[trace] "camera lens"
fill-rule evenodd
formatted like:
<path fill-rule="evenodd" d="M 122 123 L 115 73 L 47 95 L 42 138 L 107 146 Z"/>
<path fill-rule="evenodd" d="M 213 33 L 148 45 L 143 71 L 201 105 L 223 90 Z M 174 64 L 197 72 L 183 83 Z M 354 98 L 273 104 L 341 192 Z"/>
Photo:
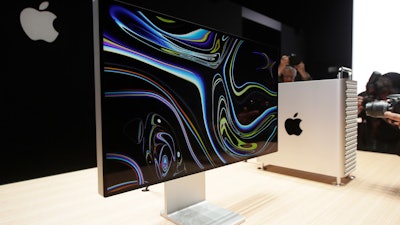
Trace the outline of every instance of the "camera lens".
<path fill-rule="evenodd" d="M 368 102 L 365 109 L 367 117 L 368 116 L 378 118 L 384 118 L 384 114 L 388 109 L 390 106 L 390 104 L 386 101 L 376 101 L 372 102 Z"/>

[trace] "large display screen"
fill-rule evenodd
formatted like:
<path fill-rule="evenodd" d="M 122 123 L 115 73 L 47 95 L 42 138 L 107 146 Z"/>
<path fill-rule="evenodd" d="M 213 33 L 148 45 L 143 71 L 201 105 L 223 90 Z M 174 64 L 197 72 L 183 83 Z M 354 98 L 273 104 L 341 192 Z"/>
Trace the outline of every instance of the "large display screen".
<path fill-rule="evenodd" d="M 97 149 L 99 177 L 99 191 L 104 197 L 144 187 L 245 160 L 277 151 L 277 75 L 273 72 L 278 55 L 277 48 L 269 46 L 135 6 L 128 1 L 100 0 L 94 2 L 94 26 L 95 54 Z"/>

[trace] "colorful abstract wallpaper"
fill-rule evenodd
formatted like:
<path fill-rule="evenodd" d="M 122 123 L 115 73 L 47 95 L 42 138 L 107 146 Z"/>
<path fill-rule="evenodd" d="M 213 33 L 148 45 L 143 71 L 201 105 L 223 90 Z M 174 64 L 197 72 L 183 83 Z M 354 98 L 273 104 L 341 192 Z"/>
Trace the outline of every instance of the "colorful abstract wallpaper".
<path fill-rule="evenodd" d="M 101 116 L 100 120 L 101 138 L 100 142 L 102 151 L 99 164 L 103 178 L 104 195 L 108 196 L 148 186 L 267 154 L 277 151 L 277 76 L 274 72 L 278 56 L 276 48 L 194 24 L 119 1 L 107 1 L 99 1 L 100 70 Z"/>

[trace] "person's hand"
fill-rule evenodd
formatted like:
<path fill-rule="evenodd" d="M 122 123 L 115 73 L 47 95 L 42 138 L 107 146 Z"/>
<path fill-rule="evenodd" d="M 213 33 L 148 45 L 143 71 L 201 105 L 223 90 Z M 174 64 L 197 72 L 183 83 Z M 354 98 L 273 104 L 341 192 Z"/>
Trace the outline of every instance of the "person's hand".
<path fill-rule="evenodd" d="M 282 72 L 285 67 L 285 66 L 289 65 L 289 56 L 285 55 L 282 55 L 281 60 L 280 58 L 280 63 L 278 67 L 278 75 L 281 76 Z"/>
<path fill-rule="evenodd" d="M 364 100 L 363 96 L 358 96 L 358 100 L 357 98 L 358 102 L 357 100 L 358 106 L 358 114 L 360 114 L 364 109 L 363 102 L 363 98 Z"/>
<path fill-rule="evenodd" d="M 395 113 L 390 111 L 386 111 L 384 114 L 385 118 L 389 120 L 391 124 L 398 126 L 400 129 L 400 115 L 399 113 Z"/>
<path fill-rule="evenodd" d="M 298 72 L 301 76 L 303 81 L 304 80 L 310 80 L 311 78 L 310 74 L 306 71 L 305 66 L 306 65 L 302 62 L 298 63 L 300 64 L 294 66 L 294 67 Z"/>
<path fill-rule="evenodd" d="M 282 55 L 280 62 L 280 63 L 282 66 L 286 66 L 289 65 L 289 56 L 285 55 Z"/>
<path fill-rule="evenodd" d="M 304 72 L 305 70 L 305 64 L 302 62 L 301 61 L 298 65 L 294 65 L 294 69 L 295 67 L 297 71 L 298 69 L 299 73 L 300 71 Z"/>

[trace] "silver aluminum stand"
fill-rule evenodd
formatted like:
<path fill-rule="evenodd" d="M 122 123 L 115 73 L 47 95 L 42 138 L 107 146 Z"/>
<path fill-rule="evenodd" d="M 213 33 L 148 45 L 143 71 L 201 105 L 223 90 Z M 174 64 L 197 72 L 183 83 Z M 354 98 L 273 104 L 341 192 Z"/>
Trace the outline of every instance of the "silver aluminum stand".
<path fill-rule="evenodd" d="M 164 211 L 161 212 L 161 216 L 176 224 L 183 225 L 234 225 L 243 223 L 246 218 L 239 214 L 217 206 L 210 203 L 205 200 L 205 172 L 201 172 L 195 174 L 168 181 L 164 183 L 164 198 L 165 200 Z"/>

